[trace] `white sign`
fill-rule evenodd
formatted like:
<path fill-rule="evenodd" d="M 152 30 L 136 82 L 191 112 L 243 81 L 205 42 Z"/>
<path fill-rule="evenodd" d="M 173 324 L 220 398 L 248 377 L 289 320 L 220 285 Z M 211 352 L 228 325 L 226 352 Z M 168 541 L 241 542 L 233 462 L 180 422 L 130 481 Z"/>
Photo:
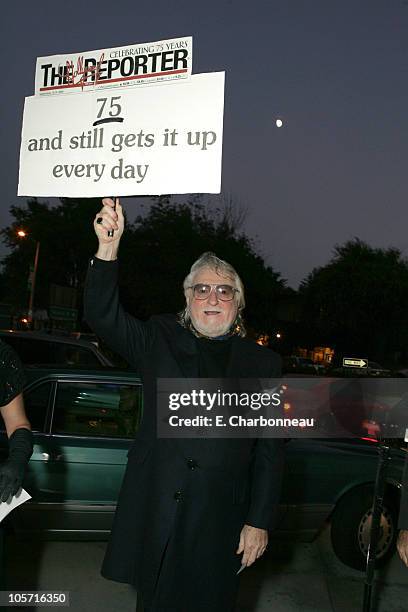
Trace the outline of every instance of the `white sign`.
<path fill-rule="evenodd" d="M 191 74 L 192 60 L 192 36 L 149 43 L 138 44 L 121 47 L 71 54 L 42 57 L 37 59 L 35 81 L 35 94 L 44 95 L 68 93 L 79 93 L 116 87 L 126 87 L 143 84 L 188 78 Z"/>
<path fill-rule="evenodd" d="M 193 75 L 184 82 L 162 84 L 151 87 L 100 92 L 83 96 L 35 96 L 26 98 L 23 119 L 18 196 L 70 197 L 84 197 L 197 193 L 219 193 L 221 189 L 221 170 L 224 93 L 224 72 Z"/>
<path fill-rule="evenodd" d="M 368 361 L 367 359 L 359 358 L 343 358 L 343 367 L 354 367 L 363 368 L 363 367 L 367 368 L 368 366 Z"/>

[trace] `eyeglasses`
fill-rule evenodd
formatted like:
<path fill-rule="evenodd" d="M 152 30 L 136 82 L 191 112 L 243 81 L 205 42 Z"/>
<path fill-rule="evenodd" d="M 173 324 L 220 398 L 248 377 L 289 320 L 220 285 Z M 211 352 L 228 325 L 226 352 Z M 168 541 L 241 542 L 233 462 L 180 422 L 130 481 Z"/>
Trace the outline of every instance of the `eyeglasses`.
<path fill-rule="evenodd" d="M 215 290 L 216 295 L 219 300 L 224 301 L 230 301 L 233 299 L 236 292 L 240 290 L 229 285 L 221 284 L 222 285 L 212 284 L 200 284 L 202 283 L 191 286 L 186 288 L 193 289 L 193 294 L 196 299 L 200 300 L 204 300 L 208 298 L 211 294 L 212 290 Z"/>

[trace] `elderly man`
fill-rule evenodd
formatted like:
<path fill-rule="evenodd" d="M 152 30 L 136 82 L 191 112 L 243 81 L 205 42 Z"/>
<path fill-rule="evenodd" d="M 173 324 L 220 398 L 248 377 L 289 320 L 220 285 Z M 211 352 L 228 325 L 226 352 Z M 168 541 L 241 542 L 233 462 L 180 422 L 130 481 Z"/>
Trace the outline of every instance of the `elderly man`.
<path fill-rule="evenodd" d="M 101 573 L 108 579 L 135 584 L 147 612 L 232 612 L 238 585 L 237 570 L 250 565 L 266 550 L 269 529 L 275 525 L 281 484 L 283 462 L 282 441 L 269 439 L 158 439 L 156 433 L 156 382 L 158 378 L 266 378 L 280 375 L 280 358 L 271 351 L 245 338 L 241 314 L 244 303 L 243 285 L 234 269 L 211 253 L 204 254 L 193 266 L 184 283 L 186 307 L 179 317 L 171 315 L 153 316 L 145 323 L 126 313 L 119 302 L 117 283 L 119 242 L 125 227 L 120 202 L 104 198 L 102 209 L 95 219 L 94 226 L 99 242 L 98 252 L 90 261 L 85 292 L 85 318 L 96 333 L 141 373 L 144 385 L 144 413 L 141 427 L 128 454 L 128 463 L 121 490 L 111 536 Z"/>

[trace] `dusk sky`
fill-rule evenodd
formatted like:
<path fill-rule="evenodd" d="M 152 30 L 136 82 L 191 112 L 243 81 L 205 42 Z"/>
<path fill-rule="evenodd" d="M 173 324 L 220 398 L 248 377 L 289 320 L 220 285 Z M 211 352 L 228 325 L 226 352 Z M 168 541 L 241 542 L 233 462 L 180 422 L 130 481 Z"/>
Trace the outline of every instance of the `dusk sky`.
<path fill-rule="evenodd" d="M 334 246 L 356 236 L 376 247 L 396 246 L 408 257 L 407 187 L 408 173 L 408 0 L 330 0 L 208 1 L 203 2 L 158 0 L 146 3 L 131 1 L 68 2 L 39 0 L 9 3 L 3 21 L 3 82 L 1 102 L 3 161 L 0 169 L 3 187 L 0 228 L 10 224 L 9 205 L 26 199 L 17 197 L 19 147 L 24 96 L 33 95 L 36 56 L 69 53 L 193 35 L 193 73 L 226 70 L 222 190 L 250 209 L 244 230 L 258 240 L 259 252 L 294 288 L 315 267 L 327 263 Z M 137 209 L 135 201 L 126 204 L 130 218 Z M 276 128 L 275 119 L 282 118 L 284 127 Z"/>

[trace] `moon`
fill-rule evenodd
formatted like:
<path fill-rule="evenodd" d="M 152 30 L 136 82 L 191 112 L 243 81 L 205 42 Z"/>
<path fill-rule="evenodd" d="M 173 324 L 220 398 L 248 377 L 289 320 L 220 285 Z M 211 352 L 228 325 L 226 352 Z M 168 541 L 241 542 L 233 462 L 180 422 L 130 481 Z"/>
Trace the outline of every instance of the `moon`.
<path fill-rule="evenodd" d="M 277 127 L 279 128 L 282 127 L 283 123 L 281 119 L 276 119 L 276 123 L 275 121 Z"/>

